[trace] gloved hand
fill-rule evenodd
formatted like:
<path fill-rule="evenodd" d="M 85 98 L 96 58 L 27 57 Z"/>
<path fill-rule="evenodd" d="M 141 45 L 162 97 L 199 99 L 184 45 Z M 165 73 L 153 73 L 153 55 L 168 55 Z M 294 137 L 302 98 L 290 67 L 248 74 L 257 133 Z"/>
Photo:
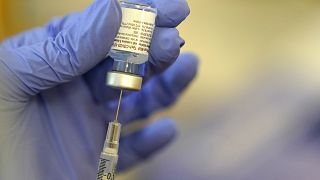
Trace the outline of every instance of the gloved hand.
<path fill-rule="evenodd" d="M 61 180 L 66 179 L 80 179 L 87 180 L 96 178 L 97 167 L 105 136 L 107 123 L 114 119 L 116 108 L 116 100 L 119 92 L 105 86 L 106 72 L 112 69 L 112 59 L 105 58 L 112 45 L 121 22 L 121 11 L 117 0 L 96 0 L 92 5 L 82 12 L 71 14 L 60 19 L 55 19 L 47 25 L 18 35 L 2 43 L 0 49 L 0 179 L 28 179 L 32 180 L 43 179 Z M 189 9 L 185 0 L 134 0 L 150 4 L 158 9 L 157 25 L 150 51 L 150 57 L 147 67 L 147 76 L 143 88 L 140 92 L 126 93 L 122 103 L 120 118 L 121 123 L 126 124 L 138 119 L 145 118 L 154 112 L 169 106 L 175 102 L 177 98 L 195 76 L 197 69 L 197 58 L 191 54 L 186 54 L 179 57 L 180 48 L 184 43 L 175 27 L 185 19 L 189 13 Z M 175 136 L 176 130 L 174 123 L 170 118 L 164 118 L 151 124 L 136 132 L 121 139 L 120 150 L 119 169 L 123 170 L 149 157 L 157 151 L 167 145 Z"/>

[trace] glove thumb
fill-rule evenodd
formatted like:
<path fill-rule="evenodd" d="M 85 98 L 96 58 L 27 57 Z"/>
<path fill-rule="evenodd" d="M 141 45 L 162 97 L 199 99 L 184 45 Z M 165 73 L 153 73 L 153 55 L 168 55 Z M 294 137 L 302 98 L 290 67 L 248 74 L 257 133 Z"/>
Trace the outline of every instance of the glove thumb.
<path fill-rule="evenodd" d="M 83 74 L 92 68 L 102 60 L 108 53 L 113 43 L 121 23 L 121 9 L 117 0 L 96 0 L 94 3 L 81 13 L 74 23 L 67 28 L 60 31 L 55 38 L 50 37 L 42 42 L 37 43 L 29 46 L 25 46 L 12 50 L 0 50 L 0 60 L 9 71 L 4 71 L 0 72 L 6 80 L 15 85 L 17 89 L 21 89 L 23 94 L 34 95 L 45 89 L 51 88 L 61 83 L 67 82 L 78 76 Z M 13 82 L 12 74 L 17 77 Z M 13 73 L 9 75 L 8 72 Z"/>

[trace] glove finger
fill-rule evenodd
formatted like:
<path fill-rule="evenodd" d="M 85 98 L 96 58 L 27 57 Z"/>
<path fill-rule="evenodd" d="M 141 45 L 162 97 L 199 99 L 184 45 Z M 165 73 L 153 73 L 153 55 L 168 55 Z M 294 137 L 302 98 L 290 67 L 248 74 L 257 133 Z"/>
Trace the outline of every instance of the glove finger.
<path fill-rule="evenodd" d="M 190 9 L 186 0 L 129 0 L 130 2 L 139 3 L 146 3 L 153 7 L 157 9 L 158 14 L 156 24 L 160 27 L 177 27 L 190 13 Z"/>
<path fill-rule="evenodd" d="M 176 134 L 176 126 L 171 119 L 162 119 L 157 121 L 134 133 L 122 139 L 120 143 L 119 154 L 119 159 L 118 170 L 120 171 L 125 170 L 135 165 L 140 162 L 145 160 L 156 153 L 160 150 L 167 146 L 174 138 Z"/>
<path fill-rule="evenodd" d="M 68 28 L 69 27 L 74 24 L 79 20 L 81 13 L 73 13 L 60 18 L 56 18 L 54 19 L 46 25 L 42 27 L 35 28 L 25 32 L 23 32 L 3 41 L 1 45 L 1 48 L 6 49 L 13 49 L 18 48 L 22 46 L 26 46 L 34 44 L 40 42 L 44 41 L 48 38 L 55 38 L 58 34 L 61 31 Z"/>
<path fill-rule="evenodd" d="M 132 93 L 127 96 L 123 98 L 121 105 L 121 111 L 119 117 L 120 121 L 125 124 L 137 119 L 146 118 L 151 114 L 162 109 L 167 107 L 174 103 L 181 94 L 195 77 L 197 72 L 198 66 L 198 61 L 197 57 L 192 54 L 185 54 L 180 56 L 176 62 L 166 71 L 162 74 L 158 75 L 151 79 L 145 84 L 140 92 Z M 106 107 L 107 111 L 105 112 L 115 112 L 117 107 L 117 101 L 108 102 Z M 114 113 L 108 113 L 106 119 L 113 119 Z"/>
<path fill-rule="evenodd" d="M 179 35 L 179 31 L 175 28 L 156 28 L 153 38 L 153 40 L 150 49 L 150 56 L 149 60 L 147 64 L 146 73 L 146 79 L 153 76 L 153 75 L 161 73 L 165 70 L 171 65 L 173 64 L 178 57 L 179 56 L 181 47 L 185 44 L 185 42 Z"/>
<path fill-rule="evenodd" d="M 70 81 L 75 77 L 83 74 L 96 65 L 106 56 L 112 45 L 121 23 L 121 10 L 117 0 L 96 0 L 93 4 L 80 15 L 79 21 L 65 30 L 61 31 L 55 38 L 49 38 L 43 42 L 28 46 L 23 46 L 12 51 L 3 51 L 1 56 L 7 58 L 3 61 L 11 71 L 15 73 L 22 82 L 16 84 L 20 87 L 22 83 L 25 87 L 22 87 L 28 95 L 33 95 L 41 91 L 52 87 L 58 84 Z"/>

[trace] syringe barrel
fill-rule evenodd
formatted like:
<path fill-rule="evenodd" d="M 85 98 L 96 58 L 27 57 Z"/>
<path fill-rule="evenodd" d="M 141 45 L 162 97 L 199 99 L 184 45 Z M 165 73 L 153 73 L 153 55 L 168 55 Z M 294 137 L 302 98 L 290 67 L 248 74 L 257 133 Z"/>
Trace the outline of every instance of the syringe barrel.
<path fill-rule="evenodd" d="M 103 153 L 102 153 L 100 157 L 100 159 L 98 171 L 97 176 L 97 180 L 114 180 L 115 178 L 115 173 L 117 165 L 118 159 L 118 155 Z"/>
<path fill-rule="evenodd" d="M 114 122 L 110 122 L 108 126 L 108 129 L 106 139 L 104 145 L 103 152 L 101 153 L 98 170 L 97 175 L 97 180 L 114 180 L 115 173 L 117 165 L 118 159 L 118 154 L 119 142 L 121 130 L 121 124 L 119 123 Z"/>

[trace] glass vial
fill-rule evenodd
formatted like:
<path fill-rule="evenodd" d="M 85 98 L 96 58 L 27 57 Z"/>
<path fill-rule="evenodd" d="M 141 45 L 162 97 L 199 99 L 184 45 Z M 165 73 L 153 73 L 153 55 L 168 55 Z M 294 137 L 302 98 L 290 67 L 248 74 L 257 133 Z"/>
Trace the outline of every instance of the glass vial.
<path fill-rule="evenodd" d="M 144 74 L 145 68 L 145 64 L 148 60 L 149 54 L 149 49 L 151 42 L 155 26 L 155 22 L 157 14 L 157 10 L 148 5 L 137 3 L 132 3 L 125 1 L 120 1 L 121 6 L 122 10 L 122 21 L 120 29 L 109 54 L 114 60 L 113 66 L 113 70 L 107 74 L 107 85 L 116 88 L 130 90 L 140 90 L 142 85 L 142 78 Z"/>

